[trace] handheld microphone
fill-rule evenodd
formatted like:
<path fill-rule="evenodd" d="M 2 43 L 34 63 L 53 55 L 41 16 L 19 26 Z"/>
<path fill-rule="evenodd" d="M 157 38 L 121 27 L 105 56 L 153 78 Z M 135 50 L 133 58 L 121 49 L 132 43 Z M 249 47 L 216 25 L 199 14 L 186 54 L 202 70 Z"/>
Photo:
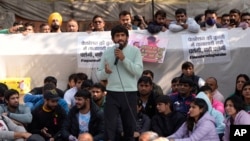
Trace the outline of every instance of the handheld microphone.
<path fill-rule="evenodd" d="M 122 44 L 116 43 L 115 46 L 115 48 L 119 48 L 121 50 L 124 48 L 120 45 Z M 114 63 L 114 65 L 117 65 L 119 58 L 117 56 Z"/>

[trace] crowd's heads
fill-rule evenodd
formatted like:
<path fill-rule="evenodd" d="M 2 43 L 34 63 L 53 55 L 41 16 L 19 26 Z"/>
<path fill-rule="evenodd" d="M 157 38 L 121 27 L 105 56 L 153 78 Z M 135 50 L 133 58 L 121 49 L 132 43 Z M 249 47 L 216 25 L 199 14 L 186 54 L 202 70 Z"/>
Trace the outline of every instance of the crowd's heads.
<path fill-rule="evenodd" d="M 88 80 L 88 78 L 87 74 L 80 72 L 75 74 L 77 75 L 77 78 L 76 86 L 79 90 L 81 88 L 82 84 L 85 80 Z"/>
<path fill-rule="evenodd" d="M 60 99 L 60 97 L 57 92 L 56 89 L 51 89 L 53 90 L 48 90 L 44 91 L 44 94 L 43 95 L 44 99 L 49 100 L 55 100 L 56 101 Z"/>
<path fill-rule="evenodd" d="M 47 76 L 44 80 L 44 84 L 51 83 L 53 83 L 56 87 L 57 85 L 57 79 L 53 76 Z"/>
<path fill-rule="evenodd" d="M 85 99 L 91 99 L 91 95 L 90 91 L 89 91 L 85 89 L 81 89 L 83 90 L 78 90 L 74 97 L 81 97 Z"/>
<path fill-rule="evenodd" d="M 246 13 L 242 13 L 241 16 L 241 21 L 247 23 L 249 26 L 250 24 L 250 13 L 248 12 L 244 12 Z"/>
<path fill-rule="evenodd" d="M 206 10 L 205 11 L 205 20 L 207 25 L 212 26 L 216 24 L 217 16 L 217 14 L 215 10 L 208 9 Z"/>
<path fill-rule="evenodd" d="M 225 27 L 228 27 L 230 24 L 230 15 L 226 13 L 227 14 L 223 14 L 221 17 L 221 25 Z"/>
<path fill-rule="evenodd" d="M 166 25 L 166 17 L 167 15 L 165 11 L 163 10 L 159 10 L 155 12 L 157 13 L 154 14 L 154 20 L 155 20 L 157 24 L 162 25 Z"/>
<path fill-rule="evenodd" d="M 79 30 L 78 22 L 76 20 L 72 19 L 70 19 L 67 23 L 67 32 L 78 32 Z"/>
<path fill-rule="evenodd" d="M 177 22 L 180 23 L 186 23 L 187 17 L 186 9 L 182 8 L 180 8 L 176 10 L 175 13 L 175 17 Z"/>
<path fill-rule="evenodd" d="M 153 83 L 151 78 L 146 76 L 141 76 L 139 79 L 137 84 L 138 90 L 141 96 L 145 96 L 150 95 L 153 89 Z"/>
<path fill-rule="evenodd" d="M 191 62 L 187 61 L 183 63 L 181 67 L 182 72 L 184 76 L 192 77 L 190 76 L 194 75 L 194 66 Z"/>
<path fill-rule="evenodd" d="M 139 141 L 152 141 L 158 138 L 160 136 L 155 132 L 151 131 L 147 131 L 142 133 L 141 134 L 139 137 Z"/>
<path fill-rule="evenodd" d="M 167 95 L 161 95 L 157 97 L 156 100 L 156 107 L 159 113 L 167 115 L 165 114 L 168 114 L 173 111 L 173 105 L 171 100 L 169 96 Z"/>
<path fill-rule="evenodd" d="M 31 33 L 35 33 L 35 27 L 34 23 L 30 22 L 26 22 L 24 25 L 25 29 L 26 32 Z"/>
<path fill-rule="evenodd" d="M 180 77 L 174 77 L 171 81 L 171 87 L 172 91 L 171 89 L 172 93 L 177 93 L 178 92 L 178 88 Z"/>
<path fill-rule="evenodd" d="M 39 32 L 42 33 L 50 33 L 50 27 L 48 23 L 43 23 L 40 25 Z"/>
<path fill-rule="evenodd" d="M 154 73 L 150 70 L 144 70 L 142 74 L 142 76 L 147 76 L 151 78 L 153 81 L 154 75 Z M 150 37 L 151 37 L 151 36 L 150 35 Z M 148 38 L 149 38 L 149 37 L 148 36 Z"/>
<path fill-rule="evenodd" d="M 122 25 L 129 30 L 132 29 L 132 17 L 130 12 L 125 10 L 123 12 L 122 10 L 119 14 L 119 21 L 121 25 Z"/>
<path fill-rule="evenodd" d="M 138 80 L 138 84 L 137 82 L 138 86 L 140 83 L 145 83 L 151 85 L 153 85 L 152 79 L 150 77 L 146 76 L 141 76 Z"/>
<path fill-rule="evenodd" d="M 121 25 L 119 25 L 115 26 L 113 29 L 112 27 L 111 33 L 112 39 L 114 43 L 118 43 L 120 47 L 124 48 L 127 44 L 128 42 L 129 34 L 128 30 L 125 26 Z"/>
<path fill-rule="evenodd" d="M 74 97 L 75 99 L 75 104 L 77 108 L 77 109 L 81 110 L 82 109 L 88 108 L 90 106 L 91 100 L 91 93 L 90 91 L 85 89 L 80 89 L 82 90 L 78 90 L 76 93 Z"/>
<path fill-rule="evenodd" d="M 93 136 L 89 133 L 81 133 L 80 135 L 79 133 L 78 140 L 79 141 L 94 141 Z"/>
<path fill-rule="evenodd" d="M 243 86 L 242 88 L 242 92 L 241 92 L 243 99 L 249 99 L 250 97 L 250 81 L 246 81 Z"/>
<path fill-rule="evenodd" d="M 192 79 L 186 77 L 182 77 L 181 79 L 180 77 L 179 84 L 179 85 L 184 84 L 186 84 L 190 86 L 191 87 L 195 86 L 194 85 L 194 83 Z"/>
<path fill-rule="evenodd" d="M 90 79 L 86 79 L 88 80 L 85 80 L 82 82 L 81 89 L 85 89 L 90 90 L 91 89 L 93 85 L 93 81 Z"/>
<path fill-rule="evenodd" d="M 205 84 L 206 85 L 208 85 L 211 89 L 212 91 L 210 92 L 214 92 L 218 87 L 217 79 L 214 77 L 210 77 L 206 79 Z"/>
<path fill-rule="evenodd" d="M 199 109 L 203 109 L 199 112 L 201 113 L 198 115 L 200 119 L 208 110 L 208 106 L 205 100 L 204 100 L 200 98 L 195 98 L 191 103 L 190 107 L 189 114 L 190 117 L 194 117 L 197 116 L 196 113 L 192 112 L 193 108 L 194 110 L 196 105 L 197 107 L 198 105 Z"/>
<path fill-rule="evenodd" d="M 10 90 L 6 90 L 4 94 L 4 99 L 7 105 L 13 108 L 17 108 L 19 104 L 19 92 L 17 90 L 13 89 L 8 89 Z"/>
<path fill-rule="evenodd" d="M 231 9 L 229 13 L 230 17 L 230 25 L 236 25 L 237 26 L 238 25 L 240 21 L 240 17 L 241 13 L 238 9 Z"/>
<path fill-rule="evenodd" d="M 48 83 L 44 84 L 44 85 L 42 90 L 43 94 L 47 91 L 51 90 L 56 89 L 56 87 L 54 83 Z"/>
<path fill-rule="evenodd" d="M 105 26 L 105 22 L 103 17 L 99 15 L 95 15 L 92 20 L 92 22 L 94 27 L 93 31 L 104 31 Z"/>
<path fill-rule="evenodd" d="M 63 19 L 62 18 L 61 14 L 57 12 L 55 12 L 51 14 L 50 15 L 48 19 L 48 24 L 50 25 L 52 33 L 53 32 L 58 31 L 58 28 L 59 30 L 62 24 Z"/>
<path fill-rule="evenodd" d="M 240 111 L 245 109 L 244 102 L 241 97 L 237 96 L 238 95 L 234 95 L 229 97 L 225 100 L 224 105 L 224 107 L 227 114 L 228 115 L 230 116 L 235 115 Z"/>
<path fill-rule="evenodd" d="M 156 98 L 156 103 L 160 103 L 171 104 L 172 103 L 170 97 L 167 95 L 161 95 Z"/>
<path fill-rule="evenodd" d="M 205 15 L 203 14 L 199 14 L 194 17 L 196 18 L 194 18 L 197 23 L 200 24 L 205 21 Z"/>
<path fill-rule="evenodd" d="M 241 96 L 241 94 L 242 88 L 245 82 L 250 80 L 248 75 L 246 74 L 240 74 L 236 77 L 236 81 L 235 94 Z"/>
<path fill-rule="evenodd" d="M 100 83 L 97 83 L 93 84 L 93 85 L 91 89 L 92 97 L 95 102 L 97 102 L 101 100 L 103 100 L 103 99 L 106 94 L 106 90 L 105 86 Z"/>
<path fill-rule="evenodd" d="M 55 13 L 51 13 L 48 19 L 48 24 L 51 26 L 53 22 L 57 21 L 61 27 L 62 23 L 62 20 L 63 22 L 61 14 L 57 12 L 53 12 Z"/>
<path fill-rule="evenodd" d="M 111 36 L 113 40 L 115 38 L 115 34 L 120 33 L 125 33 L 128 38 L 129 36 L 128 28 L 127 30 L 124 26 L 120 25 L 115 26 L 114 28 L 112 28 L 111 32 Z"/>
<path fill-rule="evenodd" d="M 4 83 L 0 83 L 0 104 L 4 103 L 4 95 L 5 91 L 9 90 L 8 89 L 8 86 Z"/>

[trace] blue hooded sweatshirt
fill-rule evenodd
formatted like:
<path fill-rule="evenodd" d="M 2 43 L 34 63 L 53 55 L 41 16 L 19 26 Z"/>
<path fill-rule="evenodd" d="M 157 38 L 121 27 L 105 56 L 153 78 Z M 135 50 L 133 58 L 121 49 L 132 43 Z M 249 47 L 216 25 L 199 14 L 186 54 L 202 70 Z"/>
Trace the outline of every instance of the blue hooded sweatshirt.
<path fill-rule="evenodd" d="M 212 107 L 212 105 L 207 95 L 203 92 L 199 92 L 196 97 L 196 98 L 200 98 L 206 101 L 206 102 L 208 106 L 208 112 L 211 113 L 209 114 L 215 118 L 216 127 L 216 131 L 219 135 L 220 134 L 224 133 L 225 127 L 224 119 L 225 119 L 222 113 Z"/>

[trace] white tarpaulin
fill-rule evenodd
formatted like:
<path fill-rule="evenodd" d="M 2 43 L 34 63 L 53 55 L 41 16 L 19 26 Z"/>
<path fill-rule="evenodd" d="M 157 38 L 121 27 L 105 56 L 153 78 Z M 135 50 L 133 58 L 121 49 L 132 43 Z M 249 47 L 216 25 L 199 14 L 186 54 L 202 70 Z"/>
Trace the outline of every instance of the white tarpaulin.
<path fill-rule="evenodd" d="M 43 34 L 41 33 L 31 34 L 24 36 L 20 34 L 8 35 L 0 35 L 1 50 L 0 53 L 0 79 L 3 79 L 7 77 L 31 77 L 32 87 L 37 86 L 41 86 L 45 77 L 49 75 L 55 76 L 58 80 L 58 87 L 62 89 L 66 88 L 68 76 L 72 73 L 81 71 L 84 72 L 95 81 L 98 81 L 95 74 L 96 68 L 86 68 L 78 67 L 77 57 L 78 39 L 79 37 L 90 36 L 103 36 L 110 37 L 110 32 L 95 32 L 90 34 L 85 32 L 80 32 L 78 33 L 57 33 Z M 250 29 L 243 30 L 239 28 L 230 30 L 224 29 L 202 31 L 198 34 L 193 34 L 185 32 L 177 33 L 172 33 L 169 31 L 160 34 L 168 39 L 168 43 L 165 56 L 163 63 L 148 63 L 144 62 L 144 69 L 151 69 L 155 74 L 154 81 L 163 87 L 165 93 L 170 87 L 170 83 L 172 78 L 181 74 L 181 64 L 188 59 L 184 57 L 185 51 L 182 47 L 187 45 L 182 42 L 182 36 L 205 35 L 203 34 L 212 35 L 217 35 L 215 33 L 219 32 L 227 33 L 227 40 L 223 41 L 228 43 L 228 50 L 226 51 L 230 53 L 230 60 L 228 61 L 223 60 L 215 62 L 195 64 L 195 73 L 205 79 L 211 76 L 218 78 L 219 90 L 226 96 L 232 93 L 235 87 L 235 79 L 238 74 L 243 73 L 250 75 L 249 55 L 250 49 Z"/>

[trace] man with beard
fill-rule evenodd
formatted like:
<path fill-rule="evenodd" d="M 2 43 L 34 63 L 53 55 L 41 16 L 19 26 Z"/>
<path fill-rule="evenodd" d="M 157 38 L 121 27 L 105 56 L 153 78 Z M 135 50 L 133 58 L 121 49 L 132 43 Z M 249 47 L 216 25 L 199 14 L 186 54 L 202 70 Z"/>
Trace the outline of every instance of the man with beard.
<path fill-rule="evenodd" d="M 128 11 L 121 11 L 119 14 L 119 21 L 121 25 L 122 25 L 129 30 L 136 30 L 140 28 L 134 25 L 132 25 L 132 17 L 130 12 Z"/>
<path fill-rule="evenodd" d="M 166 31 L 168 27 L 167 20 L 166 16 L 167 16 L 165 11 L 161 10 L 159 10 L 155 13 L 154 17 L 154 21 L 149 23 L 148 26 L 147 31 L 148 29 L 148 32 L 152 34 L 156 34 L 162 31 L 163 32 L 165 32 Z"/>
<path fill-rule="evenodd" d="M 34 111 L 32 111 L 33 118 L 31 123 L 29 126 L 28 131 L 29 131 L 34 134 L 40 134 L 46 140 L 53 141 L 55 140 L 60 141 L 61 139 L 61 133 L 62 125 L 66 119 L 66 113 L 64 109 L 59 105 L 58 106 L 58 101 L 60 98 L 60 97 L 55 89 L 51 90 L 48 90 L 44 92 L 44 104 L 34 109 Z"/>
<path fill-rule="evenodd" d="M 79 30 L 78 22 L 76 20 L 72 19 L 70 19 L 67 23 L 67 32 L 78 32 Z"/>
<path fill-rule="evenodd" d="M 119 44 L 119 48 L 115 47 L 111 47 L 104 52 L 101 59 L 100 65 L 97 70 L 97 76 L 99 80 L 107 80 L 108 83 L 106 87 L 107 91 L 105 107 L 104 108 L 105 130 L 106 140 L 113 141 L 115 140 L 115 135 L 117 127 L 117 121 L 119 117 L 121 117 L 123 126 L 124 136 L 126 141 L 135 141 L 133 136 L 135 128 L 136 122 L 135 117 L 136 113 L 137 97 L 137 88 L 136 86 L 137 80 L 141 75 L 143 70 L 143 66 L 141 53 L 139 49 L 135 47 L 128 45 L 128 41 L 129 35 L 128 29 L 121 25 L 116 25 L 111 31 L 112 40 L 115 44 Z"/>
<path fill-rule="evenodd" d="M 155 101 L 159 94 L 153 92 L 153 83 L 151 78 L 147 76 L 141 76 L 138 81 L 137 85 L 138 89 L 138 97 L 142 100 L 143 104 L 142 103 L 143 108 L 142 112 L 147 115 L 148 115 L 150 119 L 156 114 L 156 105 Z"/>
<path fill-rule="evenodd" d="M 50 15 L 48 19 L 48 23 L 51 28 L 51 32 L 58 32 L 58 33 L 62 32 L 60 28 L 62 25 L 62 16 L 57 12 L 55 12 L 51 14 Z"/>
<path fill-rule="evenodd" d="M 100 83 L 95 83 L 92 87 L 91 89 L 92 97 L 93 100 L 98 107 L 102 110 L 104 109 L 105 100 L 106 92 L 106 88 Z"/>
<path fill-rule="evenodd" d="M 193 33 L 198 33 L 200 29 L 200 25 L 196 23 L 196 21 L 192 18 L 188 18 L 186 11 L 186 9 L 180 8 L 175 11 L 175 16 L 176 20 L 171 22 L 169 25 L 169 30 L 173 32 L 177 32 L 181 31 L 186 30 Z"/>
<path fill-rule="evenodd" d="M 0 111 L 1 115 L 5 115 L 6 116 L 13 120 L 13 122 L 17 124 L 18 125 L 25 126 L 29 123 L 31 123 L 32 119 L 32 115 L 29 107 L 26 106 L 22 104 L 19 104 L 19 92 L 17 90 L 13 89 L 8 89 L 10 90 L 6 90 L 4 94 L 5 104 L 2 104 L 0 107 Z"/>
<path fill-rule="evenodd" d="M 215 29 L 223 27 L 221 26 L 222 25 L 217 22 L 217 14 L 215 10 L 207 9 L 204 14 L 205 14 L 205 21 L 201 23 L 200 22 L 200 26 L 202 30 L 211 29 Z"/>
<path fill-rule="evenodd" d="M 77 140 L 79 134 L 86 133 L 86 132 L 90 133 L 93 137 L 95 141 L 99 141 L 104 139 L 104 126 L 103 113 L 96 104 L 92 101 L 91 97 L 91 93 L 87 90 L 83 89 L 78 91 L 75 95 L 75 106 L 73 106 L 70 110 L 67 120 L 64 122 L 63 126 L 62 135 L 64 140 L 75 141 Z"/>

